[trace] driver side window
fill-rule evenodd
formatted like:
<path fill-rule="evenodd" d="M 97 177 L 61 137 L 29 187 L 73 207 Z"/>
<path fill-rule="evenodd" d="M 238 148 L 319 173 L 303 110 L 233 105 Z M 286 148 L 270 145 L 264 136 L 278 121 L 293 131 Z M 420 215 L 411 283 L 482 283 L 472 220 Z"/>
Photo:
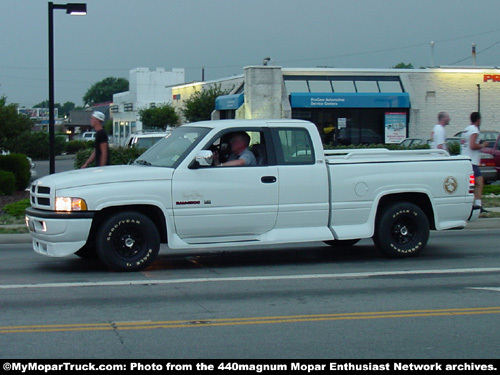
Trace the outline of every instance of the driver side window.
<path fill-rule="evenodd" d="M 261 166 L 268 165 L 268 158 L 264 132 L 252 129 L 244 130 L 234 130 L 226 131 L 219 136 L 212 142 L 205 147 L 204 150 L 211 150 L 214 154 L 214 166 L 217 161 L 222 164 L 240 158 L 246 158 L 252 161 L 244 166 Z M 248 154 L 249 151 L 252 155 Z"/>

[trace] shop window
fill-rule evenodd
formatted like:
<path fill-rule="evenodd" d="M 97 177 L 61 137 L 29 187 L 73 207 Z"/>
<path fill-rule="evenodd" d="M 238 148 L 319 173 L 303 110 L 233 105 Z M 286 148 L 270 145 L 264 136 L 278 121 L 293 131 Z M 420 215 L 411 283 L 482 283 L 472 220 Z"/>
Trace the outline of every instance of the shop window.
<path fill-rule="evenodd" d="M 399 93 L 403 92 L 401 85 L 399 81 L 378 81 L 380 92 L 385 93 Z"/>
<path fill-rule="evenodd" d="M 342 80 L 336 81 L 338 80 L 333 80 L 331 81 L 333 86 L 334 92 L 339 93 L 355 93 L 356 89 L 353 81 L 348 81 Z"/>
<path fill-rule="evenodd" d="M 356 88 L 358 93 L 378 93 L 379 89 L 376 81 L 356 81 Z"/>
<path fill-rule="evenodd" d="M 308 89 L 307 81 L 303 80 L 288 80 L 284 82 L 287 90 L 287 94 L 289 95 L 292 93 L 305 93 L 309 92 L 309 87 Z"/>
<path fill-rule="evenodd" d="M 316 81 L 310 80 L 309 83 L 310 92 L 315 93 L 331 93 L 332 91 L 332 87 L 330 81 Z"/>

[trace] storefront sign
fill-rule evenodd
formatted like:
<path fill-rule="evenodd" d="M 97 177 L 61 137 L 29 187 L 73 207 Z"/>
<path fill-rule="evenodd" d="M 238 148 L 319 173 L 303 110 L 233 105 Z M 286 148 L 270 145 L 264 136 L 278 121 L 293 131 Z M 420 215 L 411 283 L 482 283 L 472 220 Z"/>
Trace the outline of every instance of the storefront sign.
<path fill-rule="evenodd" d="M 484 75 L 484 82 L 492 81 L 493 82 L 500 82 L 500 75 Z"/>
<path fill-rule="evenodd" d="M 385 143 L 390 144 L 396 144 L 402 142 L 407 136 L 407 114 L 403 112 L 385 112 Z"/>
<path fill-rule="evenodd" d="M 290 101 L 292 108 L 410 108 L 409 93 L 396 93 L 392 94 L 378 93 L 290 93 Z"/>

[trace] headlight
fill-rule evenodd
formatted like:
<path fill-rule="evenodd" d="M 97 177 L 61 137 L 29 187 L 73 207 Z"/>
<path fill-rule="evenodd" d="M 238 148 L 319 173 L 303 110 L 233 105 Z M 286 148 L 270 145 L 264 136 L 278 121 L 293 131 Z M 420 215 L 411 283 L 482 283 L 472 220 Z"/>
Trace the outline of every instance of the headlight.
<path fill-rule="evenodd" d="M 55 204 L 55 210 L 58 211 L 68 211 L 66 212 L 75 211 L 86 211 L 87 207 L 86 203 L 83 199 L 79 198 L 63 197 L 56 197 Z"/>

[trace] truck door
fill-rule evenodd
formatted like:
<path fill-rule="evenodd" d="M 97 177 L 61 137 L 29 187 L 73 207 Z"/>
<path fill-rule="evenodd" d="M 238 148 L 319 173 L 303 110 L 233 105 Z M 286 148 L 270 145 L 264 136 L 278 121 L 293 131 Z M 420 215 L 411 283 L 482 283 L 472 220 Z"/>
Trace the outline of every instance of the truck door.
<path fill-rule="evenodd" d="M 250 148 L 256 156 L 258 165 L 235 167 L 213 166 L 194 169 L 180 167 L 175 170 L 172 183 L 173 207 L 176 233 L 187 243 L 211 243 L 233 241 L 248 241 L 257 240 L 258 236 L 272 230 L 275 226 L 278 208 L 278 191 L 277 166 L 268 152 L 272 153 L 271 143 L 267 142 L 270 137 L 267 129 L 244 129 L 251 138 Z M 215 147 L 223 162 L 227 137 L 236 129 L 231 129 L 219 134 L 203 148 L 208 150 Z"/>
<path fill-rule="evenodd" d="M 278 167 L 279 189 L 280 201 L 276 229 L 285 228 L 324 228 L 328 225 L 329 209 L 329 193 L 327 169 L 325 164 L 324 155 L 316 155 L 314 146 L 308 130 L 304 128 L 273 128 L 272 133 Z"/>

